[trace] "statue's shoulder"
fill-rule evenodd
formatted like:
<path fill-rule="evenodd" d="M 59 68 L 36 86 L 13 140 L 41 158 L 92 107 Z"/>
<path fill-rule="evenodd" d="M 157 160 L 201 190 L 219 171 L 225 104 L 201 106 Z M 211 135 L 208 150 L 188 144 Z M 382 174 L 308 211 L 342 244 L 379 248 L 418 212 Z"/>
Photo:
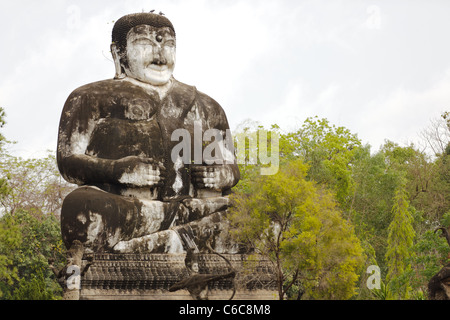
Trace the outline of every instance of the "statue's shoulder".
<path fill-rule="evenodd" d="M 218 102 L 210 96 L 198 90 L 197 91 L 197 99 L 203 104 L 207 107 L 216 108 L 222 110 L 222 108 Z"/>
<path fill-rule="evenodd" d="M 79 87 L 72 91 L 71 96 L 104 96 L 109 97 L 121 94 L 125 92 L 133 90 L 135 86 L 134 86 L 128 82 L 112 79 L 107 79 L 105 80 L 98 81 L 83 85 Z"/>
<path fill-rule="evenodd" d="M 220 104 L 213 98 L 205 93 L 201 92 L 202 91 L 197 90 L 196 94 L 196 98 L 198 103 L 202 108 L 205 116 L 212 126 L 217 127 L 222 127 L 222 125 L 228 126 L 227 118 L 224 110 Z"/>
<path fill-rule="evenodd" d="M 180 93 L 182 93 L 186 96 L 190 96 L 206 109 L 216 109 L 222 111 L 222 108 L 218 102 L 208 95 L 199 90 L 194 86 L 186 84 L 177 80 L 175 80 L 176 87 L 176 91 Z"/>
<path fill-rule="evenodd" d="M 64 106 L 65 111 L 82 113 L 82 116 L 93 117 L 100 115 L 105 116 L 116 110 L 117 106 L 122 105 L 126 101 L 130 101 L 142 99 L 146 101 L 149 97 L 143 89 L 127 81 L 108 79 L 86 84 L 75 89 L 68 97 Z"/>
<path fill-rule="evenodd" d="M 226 115 L 224 110 L 218 102 L 214 99 L 208 95 L 200 91 L 194 86 L 188 85 L 182 82 L 176 81 L 175 88 L 174 92 L 177 92 L 177 95 L 183 94 L 184 98 L 186 102 L 191 101 L 185 105 L 189 105 L 190 111 L 195 112 L 194 109 L 196 108 L 200 108 L 202 113 L 203 120 L 208 123 L 209 127 L 220 129 L 228 129 L 228 123 Z"/>

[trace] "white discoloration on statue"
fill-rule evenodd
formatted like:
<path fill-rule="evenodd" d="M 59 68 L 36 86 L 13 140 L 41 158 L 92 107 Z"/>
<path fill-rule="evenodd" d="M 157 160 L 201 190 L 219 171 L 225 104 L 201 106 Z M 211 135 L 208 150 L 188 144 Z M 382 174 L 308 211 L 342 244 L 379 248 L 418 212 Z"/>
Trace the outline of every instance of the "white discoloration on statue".
<path fill-rule="evenodd" d="M 210 235 L 223 237 L 222 217 L 229 205 L 227 195 L 239 179 L 239 172 L 230 140 L 228 122 L 222 107 L 211 98 L 194 87 L 179 82 L 173 76 L 176 59 L 175 31 L 169 20 L 163 16 L 149 13 L 122 16 L 114 25 L 111 52 L 114 60 L 115 78 L 89 84 L 74 90 L 67 100 L 61 116 L 58 141 L 58 166 L 64 178 L 81 186 L 64 199 L 61 217 L 63 240 L 68 247 L 76 240 L 83 242 L 87 250 L 106 252 L 184 252 L 186 247 L 199 246 Z"/>
<path fill-rule="evenodd" d="M 143 204 L 142 209 L 140 213 L 140 221 L 142 222 L 138 225 L 136 225 L 135 231 L 135 235 L 138 236 L 147 233 L 153 233 L 159 231 L 162 223 L 164 219 L 164 204 L 160 201 L 156 201 L 140 200 Z"/>
<path fill-rule="evenodd" d="M 171 88 L 173 83 L 173 79 L 171 77 L 167 83 L 160 85 L 156 86 L 131 78 L 127 77 L 122 80 L 128 82 L 140 87 L 146 91 L 146 92 L 151 93 L 156 92 L 161 100 L 165 97 L 167 93 Z"/>
<path fill-rule="evenodd" d="M 139 187 L 151 187 L 155 185 L 161 181 L 160 172 L 159 168 L 150 163 L 150 164 L 143 163 L 139 163 L 136 168 L 135 168 L 130 172 L 124 172 L 121 176 L 118 181 L 123 184 L 129 185 L 133 185 Z"/>
<path fill-rule="evenodd" d="M 158 31 L 151 27 L 146 25 L 142 25 L 129 32 L 127 39 L 127 58 L 128 64 L 124 69 L 128 77 L 156 86 L 164 85 L 168 82 L 172 75 L 175 65 L 175 38 L 171 33 L 169 28 L 162 28 Z M 161 35 L 161 42 L 157 37 Z"/>
<path fill-rule="evenodd" d="M 183 253 L 184 251 L 183 245 L 178 235 L 175 231 L 171 230 L 167 230 L 162 232 L 152 234 L 144 236 L 127 241 L 121 241 L 117 243 L 114 247 L 114 251 L 118 253 L 131 253 L 152 252 L 156 251 L 160 253 L 167 253 L 172 254 L 179 253 Z"/>
<path fill-rule="evenodd" d="M 104 226 L 102 218 L 98 213 L 90 212 L 89 213 L 89 224 L 87 234 L 87 239 L 86 244 L 94 243 L 97 235 L 103 232 L 105 226 Z M 90 247 L 85 249 L 89 252 L 90 251 Z"/>
<path fill-rule="evenodd" d="M 175 163 L 174 164 L 174 171 L 176 172 L 176 176 L 174 184 L 173 183 L 172 187 L 176 194 L 177 193 L 180 191 L 183 186 L 183 184 L 181 176 L 180 171 L 183 167 L 183 162 L 181 157 L 178 157 Z"/>

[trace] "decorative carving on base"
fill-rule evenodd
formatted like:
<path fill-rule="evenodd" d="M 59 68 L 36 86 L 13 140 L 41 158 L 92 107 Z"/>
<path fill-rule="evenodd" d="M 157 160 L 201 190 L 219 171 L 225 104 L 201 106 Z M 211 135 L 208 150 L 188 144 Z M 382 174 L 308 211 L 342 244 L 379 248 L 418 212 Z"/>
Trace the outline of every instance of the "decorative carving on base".
<path fill-rule="evenodd" d="M 198 253 L 193 249 L 189 249 L 186 255 L 185 264 L 189 274 L 189 276 L 172 285 L 169 289 L 170 292 L 174 292 L 179 290 L 186 289 L 190 294 L 194 300 L 209 300 L 209 284 L 215 281 L 231 278 L 233 282 L 233 292 L 229 300 L 232 300 L 236 292 L 236 288 L 235 279 L 237 274 L 235 269 L 228 259 L 212 249 L 210 245 L 207 245 L 208 249 L 213 253 L 224 259 L 229 267 L 228 272 L 215 274 L 203 274 L 199 273 L 198 258 Z"/>
<path fill-rule="evenodd" d="M 190 275 L 185 265 L 186 254 L 111 254 L 94 254 L 93 258 L 95 262 L 81 278 L 81 285 L 80 300 L 106 300 L 111 299 L 146 300 L 188 300 L 193 299 L 188 290 L 177 290 L 170 293 L 169 289 Z M 249 256 L 239 254 L 222 254 L 229 262 L 229 264 L 222 258 L 215 254 L 197 254 L 199 274 L 208 275 L 221 275 L 226 274 L 230 271 L 230 264 L 237 274 L 235 280 L 238 285 L 234 299 L 254 299 L 261 300 L 276 299 L 276 288 L 271 265 L 269 261 L 260 259 L 253 263 L 251 279 L 248 274 L 243 274 L 244 266 L 249 263 Z M 227 300 L 233 295 L 234 288 L 233 277 L 216 279 L 208 283 L 209 290 L 208 299 L 213 300 Z M 83 267 L 90 262 L 83 260 Z"/>

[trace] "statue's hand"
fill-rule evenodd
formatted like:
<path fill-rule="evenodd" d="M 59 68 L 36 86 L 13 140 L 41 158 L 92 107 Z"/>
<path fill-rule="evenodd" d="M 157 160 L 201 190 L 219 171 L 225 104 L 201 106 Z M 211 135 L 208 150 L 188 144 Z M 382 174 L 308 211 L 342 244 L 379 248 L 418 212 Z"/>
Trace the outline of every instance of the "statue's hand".
<path fill-rule="evenodd" d="M 119 183 L 131 186 L 144 187 L 149 187 L 162 186 L 165 173 L 165 169 L 162 163 L 149 158 L 134 156 L 129 156 L 115 161 L 114 166 L 114 175 Z"/>
<path fill-rule="evenodd" d="M 208 188 L 220 191 L 231 186 L 234 180 L 234 176 L 232 172 L 227 165 L 211 165 L 207 166 L 195 166 L 191 167 L 192 173 L 191 175 L 195 186 L 200 189 Z"/>

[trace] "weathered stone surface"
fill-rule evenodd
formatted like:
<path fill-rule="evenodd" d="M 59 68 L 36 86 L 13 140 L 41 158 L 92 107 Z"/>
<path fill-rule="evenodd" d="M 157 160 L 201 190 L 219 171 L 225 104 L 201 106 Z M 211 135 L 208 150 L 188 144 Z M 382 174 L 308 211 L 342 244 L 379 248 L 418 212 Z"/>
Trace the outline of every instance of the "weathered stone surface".
<path fill-rule="evenodd" d="M 87 84 L 76 89 L 67 98 L 60 118 L 57 154 L 58 167 L 64 179 L 81 186 L 67 196 L 62 206 L 61 219 L 62 237 L 68 249 L 76 239 L 82 243 L 88 252 L 127 252 L 179 253 L 186 252 L 186 246 L 201 250 L 205 231 L 214 239 L 218 234 L 211 231 L 221 229 L 221 215 L 229 206 L 227 195 L 240 178 L 232 144 L 222 140 L 232 141 L 225 112 L 215 100 L 191 86 L 176 80 L 172 75 L 175 65 L 176 40 L 174 27 L 166 17 L 151 13 L 139 13 L 125 16 L 119 19 L 113 28 L 111 50 L 115 62 L 116 74 L 114 78 Z M 211 239 L 222 246 L 218 250 L 231 252 L 234 247 L 225 248 L 223 241 Z M 178 233 L 184 225 L 193 231 Z"/>
<path fill-rule="evenodd" d="M 93 256 L 95 262 L 82 278 L 80 298 L 85 300 L 108 299 L 136 299 L 163 300 L 192 299 L 189 293 L 185 290 L 169 292 L 170 287 L 187 276 L 188 272 L 185 266 L 185 254 L 97 254 Z M 225 254 L 239 274 L 236 279 L 237 289 L 234 299 L 276 299 L 276 292 L 274 274 L 268 261 L 264 260 L 258 261 L 251 275 L 245 275 L 241 273 L 248 257 L 240 254 Z M 228 266 L 219 256 L 211 254 L 199 254 L 199 274 L 219 274 L 227 272 Z M 229 299 L 233 292 L 233 283 L 230 278 L 210 283 L 209 290 L 209 299 L 216 299 L 220 300 Z"/>
<path fill-rule="evenodd" d="M 205 254 L 209 252 L 226 253 L 228 258 L 239 270 L 246 256 L 236 255 L 237 249 L 229 238 L 228 225 L 224 218 L 230 205 L 229 194 L 240 178 L 227 118 L 219 103 L 193 86 L 177 81 L 172 74 L 175 66 L 176 38 L 174 26 L 165 16 L 151 13 L 137 13 L 122 17 L 113 25 L 111 50 L 115 67 L 115 78 L 87 84 L 74 90 L 66 100 L 60 119 L 57 152 L 58 169 L 66 180 L 80 186 L 64 199 L 61 212 L 61 228 L 64 244 L 69 249 L 79 242 L 83 245 L 84 253 L 94 255 L 93 264 L 82 277 L 81 299 L 167 299 L 190 298 L 184 291 L 169 292 L 169 288 L 188 274 L 184 260 L 186 251 L 200 253 L 200 273 L 221 275 L 228 267 L 216 256 Z M 248 281 L 238 294 L 250 298 L 256 291 L 258 298 L 271 291 L 272 281 L 265 262 L 254 269 L 260 282 Z M 225 278 L 209 285 L 210 291 L 223 298 L 232 288 L 232 280 Z"/>

